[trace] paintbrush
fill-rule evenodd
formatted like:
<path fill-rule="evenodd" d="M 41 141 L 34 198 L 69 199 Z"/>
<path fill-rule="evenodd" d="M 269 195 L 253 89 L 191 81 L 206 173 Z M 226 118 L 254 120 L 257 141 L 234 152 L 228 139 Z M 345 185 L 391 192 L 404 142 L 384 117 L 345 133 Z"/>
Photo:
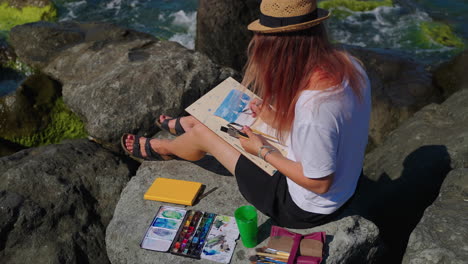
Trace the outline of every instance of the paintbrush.
<path fill-rule="evenodd" d="M 267 248 L 263 250 L 265 251 L 263 252 L 268 253 L 275 254 L 289 257 L 289 252 L 282 251 L 270 248 Z"/>
<path fill-rule="evenodd" d="M 255 129 L 252 129 L 251 127 L 252 132 L 256 134 L 263 135 L 261 136 L 267 137 L 271 139 L 279 142 L 279 139 L 267 134 L 262 132 Z M 228 127 L 232 127 L 237 126 L 240 131 L 243 127 L 243 126 L 237 123 L 233 122 L 232 122 L 228 124 Z"/>
<path fill-rule="evenodd" d="M 257 257 L 258 256 L 262 256 L 276 259 L 286 260 L 290 257 L 281 255 L 275 254 L 273 254 L 261 252 L 256 252 Z"/>
<path fill-rule="evenodd" d="M 223 132 L 227 133 L 231 136 L 237 138 L 243 138 L 248 139 L 248 135 L 236 129 L 231 127 L 227 127 L 221 126 L 220 130 Z"/>
<path fill-rule="evenodd" d="M 249 262 L 250 261 L 258 263 L 264 263 L 281 264 L 285 264 L 288 262 L 277 259 L 269 258 L 258 256 L 250 256 L 249 258 Z"/>

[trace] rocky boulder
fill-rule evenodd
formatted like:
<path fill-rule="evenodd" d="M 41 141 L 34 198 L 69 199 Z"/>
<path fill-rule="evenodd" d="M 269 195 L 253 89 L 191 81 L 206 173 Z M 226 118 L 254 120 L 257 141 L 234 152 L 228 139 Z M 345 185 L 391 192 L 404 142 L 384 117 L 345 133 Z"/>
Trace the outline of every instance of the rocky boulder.
<path fill-rule="evenodd" d="M 468 88 L 468 74 L 466 74 L 468 66 L 468 50 L 466 50 L 451 60 L 442 64 L 434 70 L 434 82 L 437 87 L 442 91 L 443 95 L 447 98 L 454 93 L 459 90 L 463 88 Z"/>
<path fill-rule="evenodd" d="M 36 23 L 15 27 L 11 32 L 12 44 L 20 59 L 37 65 L 44 72 L 63 84 L 63 97 L 66 104 L 84 120 L 88 134 L 96 138 L 110 142 L 118 142 L 121 135 L 126 132 L 150 135 L 156 132 L 154 123 L 159 114 L 180 115 L 186 107 L 227 77 L 236 75 L 232 69 L 221 67 L 213 63 L 203 54 L 191 51 L 174 42 L 161 41 L 147 34 L 102 23 L 88 23 L 84 24 L 68 23 L 53 24 L 49 23 Z M 53 33 L 56 40 L 41 42 Z M 71 39 L 64 44 L 59 41 L 63 39 Z"/>
<path fill-rule="evenodd" d="M 108 263 L 104 242 L 105 228 L 112 217 L 113 211 L 121 191 L 135 170 L 122 159 L 103 149 L 96 144 L 85 140 L 74 140 L 55 145 L 24 150 L 7 157 L 0 158 L 0 263 L 27 263 L 33 261 L 39 263 Z"/>
<path fill-rule="evenodd" d="M 19 87 L 16 91 L 0 98 L 0 138 L 8 140 L 27 147 L 37 146 L 47 144 L 59 143 L 62 139 L 81 138 L 86 137 L 82 121 L 65 106 L 61 97 L 61 85 L 56 81 L 43 74 L 35 74 L 28 77 Z"/>
<path fill-rule="evenodd" d="M 465 89 L 456 93 L 441 105 L 433 104 L 427 106 L 403 123 L 399 128 L 392 132 L 383 144 L 366 156 L 364 163 L 364 176 L 359 186 L 358 194 L 353 204 L 360 214 L 373 221 L 379 227 L 383 240 L 390 249 L 389 263 L 399 263 L 405 251 L 409 236 L 420 220 L 426 208 L 433 203 L 446 176 L 451 169 L 464 168 L 468 159 L 468 108 L 466 102 L 468 98 L 468 90 Z M 446 223 L 437 222 L 442 226 Z M 450 235 L 457 237 L 456 233 Z"/>
<path fill-rule="evenodd" d="M 248 204 L 238 190 L 235 178 L 222 168 L 213 158 L 208 157 L 203 160 L 194 164 L 186 161 L 146 162 L 141 165 L 136 174 L 126 186 L 117 205 L 113 218 L 106 231 L 106 243 L 109 259 L 113 264 L 128 263 L 212 263 L 209 261 L 188 259 L 183 257 L 165 253 L 146 250 L 140 248 L 140 243 L 158 208 L 165 203 L 147 200 L 143 199 L 144 194 L 157 177 L 162 177 L 201 182 L 205 185 L 206 196 L 201 199 L 192 207 L 187 208 L 232 216 L 237 207 Z M 382 245 L 379 239 L 379 231 L 373 223 L 361 217 L 354 215 L 346 216 L 341 219 L 316 228 L 301 230 L 292 230 L 303 234 L 312 232 L 323 231 L 327 232 L 326 255 L 324 263 L 378 263 Z M 271 225 L 267 217 L 259 212 L 259 247 L 266 245 Z M 246 249 L 238 239 L 231 263 L 247 263 L 249 256 L 253 255 L 252 249 Z"/>
<path fill-rule="evenodd" d="M 245 64 L 247 57 L 246 48 L 252 36 L 252 32 L 247 30 L 247 25 L 259 16 L 259 0 L 253 0 L 230 1 L 208 0 L 200 0 L 198 9 L 197 18 L 196 50 L 206 54 L 215 62 L 235 69 L 241 71 Z"/>
<path fill-rule="evenodd" d="M 383 50 L 362 48 L 349 46 L 345 46 L 344 48 L 363 62 L 371 83 L 372 93 L 372 109 L 369 134 L 369 144 L 368 149 L 378 146 L 384 142 L 390 132 L 397 128 L 402 122 L 410 117 L 424 106 L 430 103 L 439 103 L 443 100 L 440 92 L 432 83 L 432 76 L 430 72 L 426 70 L 424 65 L 414 60 L 397 53 Z"/>
<path fill-rule="evenodd" d="M 406 252 L 403 261 L 404 264 L 443 264 L 441 263 L 460 264 L 465 263 L 468 259 L 468 242 L 467 238 L 468 230 L 468 217 L 466 213 L 468 210 L 468 164 L 465 164 L 465 168 L 456 169 L 450 172 L 444 181 L 437 199 L 431 206 L 427 208 L 421 221 L 411 234 Z"/>

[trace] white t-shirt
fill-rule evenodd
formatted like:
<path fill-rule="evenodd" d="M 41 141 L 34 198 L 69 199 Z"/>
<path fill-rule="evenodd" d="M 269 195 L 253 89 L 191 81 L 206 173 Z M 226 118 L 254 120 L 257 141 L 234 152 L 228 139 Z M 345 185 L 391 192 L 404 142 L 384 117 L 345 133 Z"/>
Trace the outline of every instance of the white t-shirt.
<path fill-rule="evenodd" d="M 362 90 L 362 104 L 354 94 L 347 81 L 343 83 L 343 87 L 333 93 L 329 92 L 308 90 L 302 92 L 295 107 L 295 117 L 289 139 L 288 158 L 301 163 L 304 175 L 309 178 L 321 178 L 335 173 L 333 182 L 328 192 L 320 195 L 306 189 L 287 178 L 288 188 L 293 201 L 303 210 L 315 213 L 326 214 L 332 213 L 344 204 L 353 194 L 356 188 L 363 164 L 364 156 L 368 138 L 368 133 L 371 108 L 371 91 L 369 81 L 364 71 L 356 64 L 365 75 L 365 86 Z"/>

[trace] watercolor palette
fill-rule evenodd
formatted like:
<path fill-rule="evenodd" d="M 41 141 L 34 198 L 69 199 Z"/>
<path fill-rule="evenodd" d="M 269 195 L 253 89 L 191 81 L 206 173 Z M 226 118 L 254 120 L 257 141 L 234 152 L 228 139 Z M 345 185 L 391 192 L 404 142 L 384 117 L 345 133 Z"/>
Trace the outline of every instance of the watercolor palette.
<path fill-rule="evenodd" d="M 233 253 L 239 234 L 234 217 L 219 215 L 211 213 L 194 210 L 186 210 L 182 208 L 166 206 L 161 206 L 153 220 L 144 237 L 140 246 L 145 249 L 160 251 L 197 259 L 203 258 L 223 263 L 229 263 Z"/>
<path fill-rule="evenodd" d="M 168 251 L 184 219 L 187 212 L 184 208 L 180 208 L 165 206 L 161 206 L 146 233 L 142 241 L 140 246 L 145 249 L 153 250 L 158 251 Z"/>
<path fill-rule="evenodd" d="M 183 227 L 177 236 L 177 238 L 171 248 L 170 252 L 174 254 L 199 259 L 205 243 L 205 240 L 210 230 L 216 216 L 215 214 L 198 211 L 189 211 Z"/>

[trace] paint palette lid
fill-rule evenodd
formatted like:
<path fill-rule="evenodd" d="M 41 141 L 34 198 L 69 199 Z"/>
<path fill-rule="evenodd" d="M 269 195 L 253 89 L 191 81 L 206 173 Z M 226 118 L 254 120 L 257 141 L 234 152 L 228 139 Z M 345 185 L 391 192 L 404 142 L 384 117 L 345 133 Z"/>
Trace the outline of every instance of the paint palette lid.
<path fill-rule="evenodd" d="M 144 199 L 148 200 L 152 200 L 171 203 L 178 204 L 187 205 L 191 206 L 194 202 L 201 189 L 202 184 L 198 182 L 187 181 L 174 179 L 162 178 L 160 177 L 155 180 L 151 186 L 144 195 Z"/>

